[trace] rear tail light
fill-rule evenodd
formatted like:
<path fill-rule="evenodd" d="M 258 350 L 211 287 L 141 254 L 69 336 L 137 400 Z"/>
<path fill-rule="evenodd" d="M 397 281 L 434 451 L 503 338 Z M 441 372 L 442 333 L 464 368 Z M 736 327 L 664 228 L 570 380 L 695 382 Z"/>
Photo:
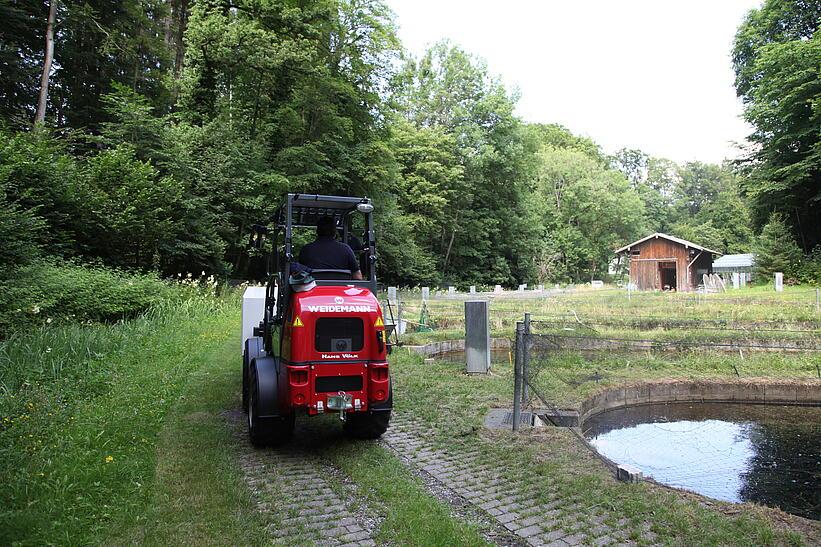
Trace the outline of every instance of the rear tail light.
<path fill-rule="evenodd" d="M 293 385 L 303 385 L 308 383 L 308 370 L 292 370 L 290 376 L 290 383 Z"/>
<path fill-rule="evenodd" d="M 305 365 L 300 367 L 288 367 L 288 379 L 291 404 L 298 406 L 303 406 L 309 403 L 309 370 Z"/>
<path fill-rule="evenodd" d="M 374 363 L 369 368 L 369 397 L 371 401 L 381 403 L 388 400 L 390 387 L 389 368 L 387 363 Z"/>

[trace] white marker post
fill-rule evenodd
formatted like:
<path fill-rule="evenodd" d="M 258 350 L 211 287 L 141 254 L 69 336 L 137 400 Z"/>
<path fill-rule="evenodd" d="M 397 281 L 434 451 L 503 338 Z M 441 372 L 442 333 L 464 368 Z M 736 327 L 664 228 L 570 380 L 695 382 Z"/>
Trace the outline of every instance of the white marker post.
<path fill-rule="evenodd" d="M 778 292 L 783 292 L 783 273 L 781 272 L 775 272 L 775 291 Z"/>

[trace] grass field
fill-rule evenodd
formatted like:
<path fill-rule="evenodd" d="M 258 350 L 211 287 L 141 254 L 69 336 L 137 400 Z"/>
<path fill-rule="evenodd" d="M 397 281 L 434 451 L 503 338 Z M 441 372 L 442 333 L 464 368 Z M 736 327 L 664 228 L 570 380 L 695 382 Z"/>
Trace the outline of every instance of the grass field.
<path fill-rule="evenodd" d="M 239 407 L 238 301 L 235 295 L 227 298 L 197 297 L 157 308 L 140 318 L 113 325 L 60 325 L 9 338 L 0 347 L 0 545 L 66 544 L 268 544 L 271 540 L 237 464 L 236 432 L 223 416 Z M 676 544 L 801 544 L 800 535 L 777 527 L 755 507 L 729 515 L 654 486 L 616 484 L 567 431 L 553 430 L 514 436 L 506 432 L 490 433 L 481 429 L 483 411 L 494 406 L 510 406 L 512 379 L 510 364 L 498 364 L 490 376 L 465 376 L 459 363 L 429 363 L 400 349 L 392 357 L 396 411 L 432 426 L 434 442 L 452 449 L 478 447 L 491 460 L 512 469 L 527 469 L 538 488 L 556 488 L 571 500 L 625 514 L 631 527 L 653 514 L 653 531 L 661 541 Z M 445 503 L 433 497 L 420 480 L 399 458 L 379 443 L 340 442 L 330 447 L 327 458 L 377 507 L 383 518 L 377 537 L 381 543 L 404 545 L 474 545 L 485 541 L 475 526 L 460 519 Z M 569 406 L 604 385 L 637 379 L 676 376 L 814 376 L 818 362 L 815 354 L 758 353 L 744 356 L 678 351 L 631 355 L 550 354 L 550 374 L 542 372 L 536 380 L 544 391 Z M 601 304 L 593 291 L 536 302 L 494 300 L 491 309 L 506 313 L 495 333 L 508 336 L 513 323 L 527 308 L 536 318 L 571 310 L 625 318 L 613 329 L 637 331 L 624 323 L 637 317 L 634 310 Z M 755 304 L 757 312 L 728 311 L 737 321 L 777 321 L 780 312 L 802 339 L 817 337 L 818 319 L 798 305 L 779 312 L 779 304 Z M 694 310 L 663 316 L 668 320 L 709 319 L 713 304 L 693 304 Z M 460 325 L 407 337 L 417 341 L 460 337 Z M 643 305 L 648 314 L 664 315 L 670 295 L 651 296 Z M 681 336 L 688 329 L 682 324 L 639 328 L 659 336 Z M 450 313 L 461 311 L 462 302 L 435 302 Z"/>

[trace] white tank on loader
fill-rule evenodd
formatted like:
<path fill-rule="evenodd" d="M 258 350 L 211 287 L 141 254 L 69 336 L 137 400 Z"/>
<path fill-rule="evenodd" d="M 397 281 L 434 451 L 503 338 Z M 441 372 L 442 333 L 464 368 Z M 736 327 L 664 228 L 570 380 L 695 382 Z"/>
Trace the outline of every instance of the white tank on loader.
<path fill-rule="evenodd" d="M 257 287 L 251 286 L 246 288 L 242 298 L 241 325 L 241 353 L 244 353 L 245 341 L 254 336 L 254 328 L 259 326 L 264 317 L 266 292 L 266 288 L 262 286 Z"/>

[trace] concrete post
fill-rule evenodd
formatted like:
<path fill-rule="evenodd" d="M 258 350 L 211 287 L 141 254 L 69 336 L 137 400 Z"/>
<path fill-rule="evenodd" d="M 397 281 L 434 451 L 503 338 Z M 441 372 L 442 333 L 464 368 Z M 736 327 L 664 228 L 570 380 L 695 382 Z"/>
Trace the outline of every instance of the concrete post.
<path fill-rule="evenodd" d="M 452 295 L 456 293 L 456 287 L 454 286 L 449 286 L 448 289 L 448 294 Z"/>
<path fill-rule="evenodd" d="M 490 369 L 490 335 L 489 312 L 489 301 L 465 301 L 465 348 L 468 373 L 487 373 Z"/>
<path fill-rule="evenodd" d="M 514 387 L 513 408 L 512 427 L 513 431 L 517 431 L 519 427 L 521 415 L 521 399 L 522 383 L 521 367 L 524 333 L 524 326 L 522 322 L 517 322 L 516 327 L 515 350 L 514 373 Z"/>
<path fill-rule="evenodd" d="M 421 291 L 422 297 L 423 302 L 427 302 L 429 300 L 430 294 L 430 288 L 428 287 L 422 287 Z"/>
<path fill-rule="evenodd" d="M 502 286 L 500 285 L 495 285 L 494 292 L 496 294 L 501 294 L 503 291 Z"/>
<path fill-rule="evenodd" d="M 388 297 L 389 303 L 390 301 L 392 305 L 396 305 L 397 301 L 397 287 L 390 287 L 389 285 L 388 290 Z"/>
<path fill-rule="evenodd" d="M 775 291 L 778 292 L 783 292 L 783 273 L 781 272 L 775 272 Z"/>
<path fill-rule="evenodd" d="M 471 294 L 475 294 L 476 292 L 476 286 L 472 285 L 469 288 L 469 293 Z"/>
<path fill-rule="evenodd" d="M 732 272 L 732 285 L 734 289 L 739 289 L 740 287 L 740 274 L 737 272 Z"/>

